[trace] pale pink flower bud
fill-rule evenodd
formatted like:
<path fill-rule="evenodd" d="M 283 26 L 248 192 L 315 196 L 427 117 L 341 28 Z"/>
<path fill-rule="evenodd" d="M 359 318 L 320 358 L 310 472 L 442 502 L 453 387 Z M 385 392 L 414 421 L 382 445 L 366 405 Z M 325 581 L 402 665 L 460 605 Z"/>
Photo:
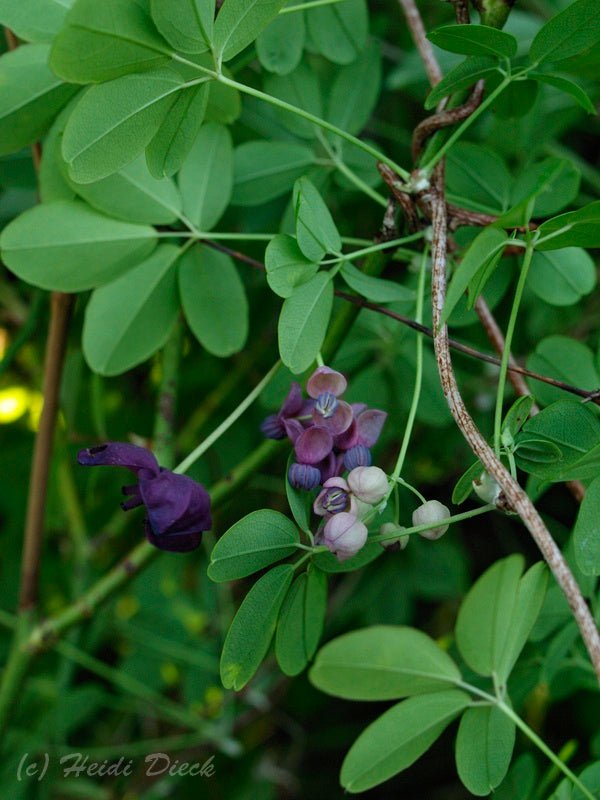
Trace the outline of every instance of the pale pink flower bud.
<path fill-rule="evenodd" d="M 474 491 L 483 502 L 487 504 L 495 504 L 497 501 L 501 492 L 501 489 L 498 483 L 484 470 L 478 478 L 472 482 Z"/>
<path fill-rule="evenodd" d="M 443 521 L 451 516 L 449 509 L 437 500 L 430 500 L 423 504 L 413 512 L 412 521 L 414 526 L 418 526 Z M 419 533 L 424 538 L 431 540 L 439 539 L 448 529 L 449 525 L 445 524 Z"/>
<path fill-rule="evenodd" d="M 352 470 L 348 476 L 348 484 L 353 494 L 361 501 L 374 505 L 380 502 L 388 493 L 389 489 L 388 480 L 385 472 L 378 467 L 371 466 L 367 467 L 361 466 Z"/>
<path fill-rule="evenodd" d="M 381 526 L 379 531 L 382 536 L 390 536 L 393 534 L 397 534 L 395 538 L 391 538 L 381 542 L 381 544 L 385 549 L 393 551 L 404 550 L 408 544 L 410 539 L 410 534 L 402 535 L 401 532 L 406 529 L 404 526 L 400 526 L 393 523 L 386 523 Z"/>
<path fill-rule="evenodd" d="M 341 512 L 332 516 L 325 525 L 322 538 L 322 542 L 329 550 L 335 554 L 340 562 L 352 557 L 366 544 L 368 532 L 367 528 L 355 515 L 347 512 Z"/>

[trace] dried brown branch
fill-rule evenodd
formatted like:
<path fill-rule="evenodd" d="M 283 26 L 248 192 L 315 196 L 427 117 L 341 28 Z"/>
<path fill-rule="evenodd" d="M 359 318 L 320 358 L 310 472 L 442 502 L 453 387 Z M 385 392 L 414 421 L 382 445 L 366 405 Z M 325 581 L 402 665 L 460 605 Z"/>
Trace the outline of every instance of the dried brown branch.
<path fill-rule="evenodd" d="M 427 39 L 422 19 L 414 0 L 398 0 L 411 32 L 412 37 L 418 49 L 426 71 L 430 83 L 433 87 L 442 79 L 443 75 L 434 53 L 431 43 Z"/>
<path fill-rule="evenodd" d="M 501 462 L 478 429 L 465 406 L 454 375 L 449 346 L 447 325 L 440 325 L 446 294 L 447 244 L 447 214 L 444 194 L 442 161 L 435 170 L 431 201 L 433 213 L 432 268 L 432 299 L 435 351 L 442 388 L 451 412 L 463 436 L 488 473 L 500 486 L 506 506 L 517 513 L 531 534 L 564 594 L 574 615 L 597 676 L 600 682 L 600 635 L 590 610 L 572 573 L 563 556 L 529 497 Z"/>

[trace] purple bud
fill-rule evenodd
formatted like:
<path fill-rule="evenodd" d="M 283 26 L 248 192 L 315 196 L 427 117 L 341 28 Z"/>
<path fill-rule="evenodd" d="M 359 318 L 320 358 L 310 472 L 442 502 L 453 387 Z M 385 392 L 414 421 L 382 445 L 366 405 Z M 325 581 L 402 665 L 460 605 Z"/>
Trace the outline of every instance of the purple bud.
<path fill-rule="evenodd" d="M 286 430 L 282 421 L 278 414 L 272 414 L 263 421 L 260 427 L 261 431 L 266 438 L 277 440 L 285 438 L 286 434 Z"/>
<path fill-rule="evenodd" d="M 358 467 L 369 467 L 372 462 L 370 450 L 363 445 L 357 445 L 346 451 L 344 455 L 344 466 L 350 471 Z"/>
<path fill-rule="evenodd" d="M 366 526 L 353 514 L 345 512 L 341 512 L 332 516 L 326 524 L 323 532 L 322 541 L 327 548 L 336 555 L 340 562 L 350 558 L 360 551 L 367 541 L 368 531 Z"/>
<path fill-rule="evenodd" d="M 338 405 L 337 399 L 333 393 L 329 392 L 324 392 L 318 396 L 315 406 L 315 411 L 321 416 L 326 419 L 333 415 Z"/>
<path fill-rule="evenodd" d="M 290 467 L 288 473 L 288 480 L 292 487 L 299 489 L 310 490 L 318 486 L 321 480 L 321 473 L 317 468 L 308 464 L 293 463 Z"/>

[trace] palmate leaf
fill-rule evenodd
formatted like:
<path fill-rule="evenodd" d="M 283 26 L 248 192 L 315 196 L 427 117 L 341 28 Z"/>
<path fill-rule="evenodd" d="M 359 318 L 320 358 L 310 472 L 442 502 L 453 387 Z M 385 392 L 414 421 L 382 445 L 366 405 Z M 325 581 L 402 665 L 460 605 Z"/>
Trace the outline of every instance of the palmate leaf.
<path fill-rule="evenodd" d="M 287 0 L 225 0 L 217 16 L 214 28 L 213 44 L 215 54 L 219 61 L 227 61 L 231 59 L 256 39 L 261 32 L 277 15 L 279 11 L 285 4 Z"/>
<path fill-rule="evenodd" d="M 281 14 L 271 21 L 258 37 L 256 44 L 258 57 L 263 67 L 271 72 L 281 75 L 285 75 L 296 69 L 300 63 L 306 38 L 305 14 L 301 12 L 296 12 L 292 14 Z"/>
<path fill-rule="evenodd" d="M 157 244 L 157 234 L 153 227 L 120 221 L 103 215 L 95 211 L 81 201 L 66 201 L 40 205 L 24 213 L 5 228 L 0 237 L 0 249 L 4 262 L 14 273 L 27 282 L 45 289 L 73 292 L 83 291 L 111 281 L 148 257 Z"/>
<path fill-rule="evenodd" d="M 596 478 L 586 489 L 586 493 L 579 510 L 573 536 L 574 540 L 575 556 L 579 567 L 585 575 L 600 575 L 600 478 Z"/>
<path fill-rule="evenodd" d="M 428 34 L 427 38 L 442 49 L 455 53 L 477 56 L 499 56 L 511 59 L 517 52 L 517 41 L 515 37 L 508 33 L 486 25 L 447 25 L 436 29 Z"/>
<path fill-rule="evenodd" d="M 311 279 L 296 288 L 291 296 L 285 300 L 279 319 L 278 328 L 279 349 L 282 361 L 295 374 L 300 374 L 310 367 L 316 358 L 324 340 L 332 310 L 333 300 L 333 285 L 330 275 L 324 272 L 319 272 Z"/>
<path fill-rule="evenodd" d="M 279 234 L 274 237 L 266 248 L 265 257 L 265 264 L 268 284 L 273 291 L 281 297 L 286 298 L 291 296 L 296 288 L 311 279 L 319 271 L 319 264 L 306 258 L 299 248 L 295 238 L 286 234 Z"/>
<path fill-rule="evenodd" d="M 15 152 L 37 140 L 48 128 L 61 109 L 77 91 L 76 87 L 68 85 L 54 75 L 47 65 L 49 46 L 44 44 L 23 45 L 13 52 L 0 56 L 0 85 L 2 89 L 0 96 L 0 155 Z"/>
<path fill-rule="evenodd" d="M 33 42 L 50 42 L 63 25 L 67 12 L 75 0 L 18 0 L 0 0 L 0 24 L 5 26 L 14 32 L 20 39 Z"/>
<path fill-rule="evenodd" d="M 536 64 L 551 61 L 557 61 L 568 58 L 587 49 L 600 41 L 600 7 L 596 0 L 576 0 L 561 12 L 552 17 L 537 33 L 532 43 L 530 51 L 530 60 Z"/>
<path fill-rule="evenodd" d="M 174 71 L 166 68 L 140 74 L 128 75 L 89 89 L 76 106 L 67 124 L 63 139 L 63 155 L 69 167 L 72 178 L 79 183 L 88 183 L 107 177 L 135 159 L 153 138 L 174 101 L 177 92 L 184 88 L 184 80 Z"/>
<path fill-rule="evenodd" d="M 311 148 L 303 144 L 283 142 L 251 141 L 237 147 L 234 154 L 234 188 L 232 204 L 243 206 L 252 206 L 261 204 L 287 193 L 296 178 L 306 173 L 314 161 L 314 155 Z"/>
<path fill-rule="evenodd" d="M 516 730 L 515 723 L 498 708 L 492 706 L 467 709 L 462 716 L 456 741 L 456 763 L 459 776 L 468 790 L 475 796 L 488 796 L 504 779 L 509 767 L 514 747 Z"/>
<path fill-rule="evenodd" d="M 325 574 L 311 565 L 306 573 L 299 575 L 290 588 L 282 607 L 276 634 L 275 652 L 279 665 L 285 674 L 292 676 L 299 674 L 313 656 L 322 633 L 325 617 L 327 598 L 327 579 Z"/>
<path fill-rule="evenodd" d="M 103 375 L 118 375 L 143 362 L 164 345 L 172 330 L 180 309 L 175 265 L 181 249 L 172 245 L 160 245 L 148 259 L 136 266 L 114 281 L 95 290 L 87 306 L 82 339 L 83 351 L 87 362 L 93 370 Z"/>
<path fill-rule="evenodd" d="M 367 42 L 369 27 L 369 18 L 366 0 L 344 0 L 344 2 L 310 9 L 306 11 L 307 27 L 311 42 L 323 56 L 337 64 L 349 64 L 353 62 L 365 46 Z"/>
<path fill-rule="evenodd" d="M 157 28 L 174 49 L 186 53 L 201 53 L 210 49 L 212 39 L 215 11 L 215 0 L 150 0 L 151 15 Z"/>
<path fill-rule="evenodd" d="M 130 73 L 156 68 L 169 62 L 171 49 L 158 33 L 142 4 L 136 0 L 76 0 L 66 19 L 66 24 L 54 40 L 50 60 L 50 64 L 54 72 L 67 81 L 82 83 L 108 81 Z"/>

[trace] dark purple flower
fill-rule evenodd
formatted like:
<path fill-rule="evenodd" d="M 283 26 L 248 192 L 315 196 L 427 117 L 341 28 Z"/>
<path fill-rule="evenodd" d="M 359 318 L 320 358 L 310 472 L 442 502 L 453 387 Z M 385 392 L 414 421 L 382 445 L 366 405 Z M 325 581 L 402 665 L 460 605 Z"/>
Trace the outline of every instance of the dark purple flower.
<path fill-rule="evenodd" d="M 317 515 L 329 518 L 330 515 L 351 510 L 351 498 L 350 489 L 347 482 L 343 478 L 335 477 L 324 481 L 324 487 L 315 500 L 313 504 L 313 510 Z"/>
<path fill-rule="evenodd" d="M 279 412 L 271 415 L 266 418 L 261 425 L 261 431 L 267 438 L 276 439 L 282 439 L 289 435 L 286 423 L 301 413 L 305 404 L 300 386 L 297 382 L 293 382 L 289 392 Z"/>
<path fill-rule="evenodd" d="M 353 404 L 352 409 L 354 414 L 354 418 L 352 423 L 347 430 L 336 437 L 335 446 L 342 450 L 348 450 L 356 446 L 361 445 L 367 448 L 371 448 L 377 441 L 387 417 L 387 413 L 376 409 L 370 409 L 362 404 Z"/>
<path fill-rule="evenodd" d="M 333 436 L 326 428 L 315 425 L 303 431 L 297 438 L 294 446 L 298 462 L 305 464 L 317 464 L 327 458 L 333 449 Z"/>
<path fill-rule="evenodd" d="M 78 463 L 85 466 L 105 465 L 125 467 L 136 474 L 139 483 L 123 487 L 123 493 L 129 498 L 120 505 L 126 511 L 144 504 L 148 515 L 145 521 L 146 534 L 149 541 L 160 549 L 173 552 L 187 552 L 199 547 L 203 531 L 211 529 L 210 497 L 202 485 L 188 477 L 160 467 L 153 454 L 144 448 L 124 443 L 108 443 L 100 446 L 83 449 L 78 454 Z"/>
<path fill-rule="evenodd" d="M 321 394 L 330 393 L 336 398 L 343 394 L 347 387 L 347 382 L 345 377 L 340 373 L 326 366 L 321 366 L 315 371 L 308 380 L 307 385 L 307 391 L 310 397 L 317 400 Z"/>
<path fill-rule="evenodd" d="M 294 463 L 290 465 L 288 473 L 288 479 L 290 484 L 297 489 L 311 490 L 321 483 L 321 473 L 318 468 L 309 464 Z"/>

